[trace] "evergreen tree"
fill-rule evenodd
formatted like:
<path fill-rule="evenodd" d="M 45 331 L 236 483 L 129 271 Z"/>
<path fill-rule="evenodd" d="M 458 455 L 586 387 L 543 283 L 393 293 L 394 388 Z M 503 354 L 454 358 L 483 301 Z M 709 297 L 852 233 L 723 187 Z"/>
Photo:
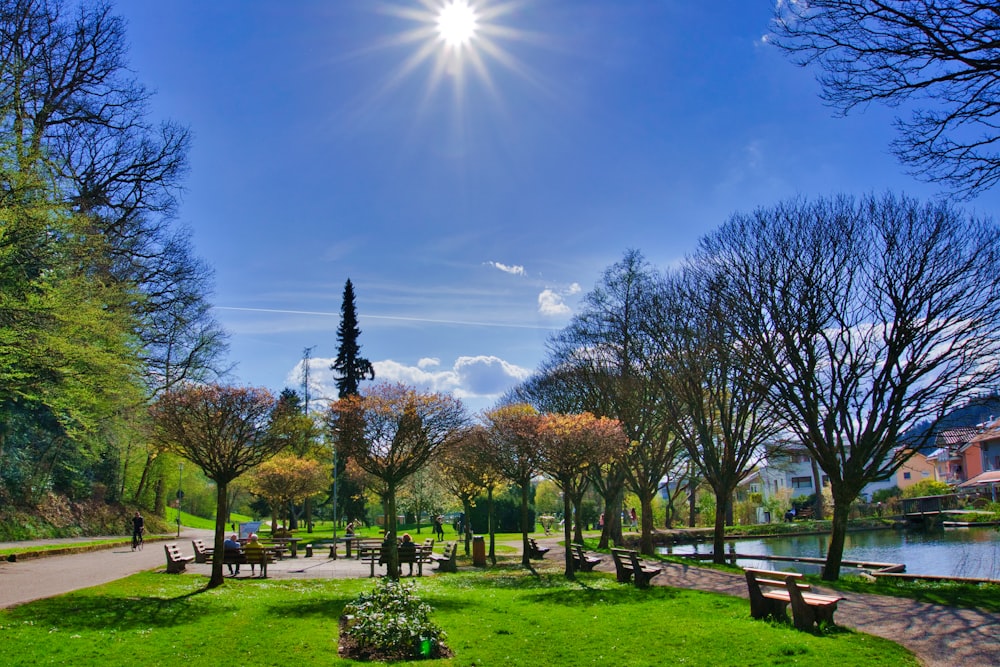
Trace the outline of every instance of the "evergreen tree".
<path fill-rule="evenodd" d="M 358 326 L 355 298 L 352 282 L 348 278 L 343 293 L 341 321 L 337 331 L 338 349 L 337 356 L 331 368 L 338 375 L 336 382 L 339 398 L 357 395 L 360 381 L 374 379 L 375 374 L 371 362 L 359 355 L 361 348 L 357 341 L 361 332 Z"/>

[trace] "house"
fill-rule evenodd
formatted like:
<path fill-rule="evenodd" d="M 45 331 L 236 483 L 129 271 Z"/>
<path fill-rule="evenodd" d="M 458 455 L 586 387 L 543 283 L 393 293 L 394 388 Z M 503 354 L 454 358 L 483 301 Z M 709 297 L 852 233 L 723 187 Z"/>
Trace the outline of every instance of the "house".
<path fill-rule="evenodd" d="M 786 499 L 812 495 L 816 492 L 811 458 L 807 450 L 799 445 L 784 448 L 784 453 L 777 455 L 773 454 L 744 479 L 737 493 L 737 498 L 744 498 L 751 494 L 760 493 L 765 505 L 770 498 L 781 495 Z M 892 479 L 870 484 L 864 488 L 862 495 L 866 497 L 878 489 L 892 487 L 896 482 Z M 781 518 L 768 515 L 764 508 L 760 506 L 756 517 L 761 524 Z M 820 483 L 825 487 L 829 485 L 829 477 L 820 470 Z"/>
<path fill-rule="evenodd" d="M 949 484 L 958 484 L 968 479 L 967 473 L 968 469 L 964 461 L 962 450 L 981 432 L 982 427 L 961 427 L 944 430 L 938 434 L 935 440 L 936 449 L 927 456 L 928 463 L 933 466 L 933 480 Z"/>
<path fill-rule="evenodd" d="M 965 478 L 959 486 L 964 488 L 977 487 L 989 487 L 996 499 L 997 488 L 1000 484 L 1000 420 L 995 420 L 985 426 L 963 446 L 959 450 Z"/>
<path fill-rule="evenodd" d="M 906 452 L 909 456 L 896 472 L 894 482 L 897 487 L 902 490 L 924 480 L 935 479 L 936 461 L 916 450 L 911 450 Z"/>

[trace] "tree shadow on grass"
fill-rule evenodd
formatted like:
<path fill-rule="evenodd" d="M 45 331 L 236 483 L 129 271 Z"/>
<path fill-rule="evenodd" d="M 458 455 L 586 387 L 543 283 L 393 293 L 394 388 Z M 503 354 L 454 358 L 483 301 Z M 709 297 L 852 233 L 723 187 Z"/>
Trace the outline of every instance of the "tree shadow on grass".
<path fill-rule="evenodd" d="M 223 604 L 217 599 L 200 601 L 197 596 L 209 589 L 200 588 L 174 597 L 138 596 L 116 596 L 82 593 L 74 593 L 33 602 L 7 610 L 8 619 L 68 630 L 102 630 L 113 628 L 120 630 L 172 627 L 195 622 L 207 613 L 231 613 L 236 607 Z"/>
<path fill-rule="evenodd" d="M 267 605 L 268 614 L 280 617 L 302 618 L 317 617 L 336 620 L 340 617 L 345 606 L 355 599 L 355 595 L 350 597 L 334 597 L 304 600 L 287 600 L 271 603 Z"/>

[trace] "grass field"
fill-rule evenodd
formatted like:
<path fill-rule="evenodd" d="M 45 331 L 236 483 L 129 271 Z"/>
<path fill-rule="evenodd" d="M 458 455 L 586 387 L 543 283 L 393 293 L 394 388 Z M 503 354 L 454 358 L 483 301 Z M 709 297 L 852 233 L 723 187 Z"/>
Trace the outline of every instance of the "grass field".
<path fill-rule="evenodd" d="M 645 591 L 617 584 L 609 574 L 586 574 L 573 584 L 557 575 L 536 576 L 513 566 L 420 579 L 417 593 L 435 609 L 431 618 L 443 628 L 456 657 L 436 662 L 443 665 L 666 665 L 917 665 L 916 660 L 902 648 L 884 640 L 837 628 L 822 634 L 800 633 L 789 626 L 749 619 L 746 600 L 706 593 L 657 587 Z M 0 612 L 0 636 L 6 665 L 89 664 L 232 664 L 283 665 L 358 664 L 337 657 L 337 620 L 345 604 L 372 585 L 370 580 L 228 580 L 222 587 L 205 592 L 203 576 L 142 573 L 114 583 Z"/>

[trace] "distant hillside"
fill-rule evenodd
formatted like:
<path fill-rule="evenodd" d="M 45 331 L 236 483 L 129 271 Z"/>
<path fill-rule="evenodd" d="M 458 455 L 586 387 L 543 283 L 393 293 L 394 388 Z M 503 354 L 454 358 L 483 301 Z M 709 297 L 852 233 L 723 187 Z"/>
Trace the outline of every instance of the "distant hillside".
<path fill-rule="evenodd" d="M 974 426 L 988 421 L 992 418 L 1000 417 L 1000 396 L 994 394 L 980 399 L 975 399 L 964 405 L 953 410 L 940 421 L 934 429 L 934 434 L 953 428 Z M 900 441 L 904 442 L 913 439 L 920 439 L 930 428 L 930 422 L 923 422 L 900 436 Z M 925 453 L 929 453 L 935 449 L 933 439 L 921 450 Z"/>

